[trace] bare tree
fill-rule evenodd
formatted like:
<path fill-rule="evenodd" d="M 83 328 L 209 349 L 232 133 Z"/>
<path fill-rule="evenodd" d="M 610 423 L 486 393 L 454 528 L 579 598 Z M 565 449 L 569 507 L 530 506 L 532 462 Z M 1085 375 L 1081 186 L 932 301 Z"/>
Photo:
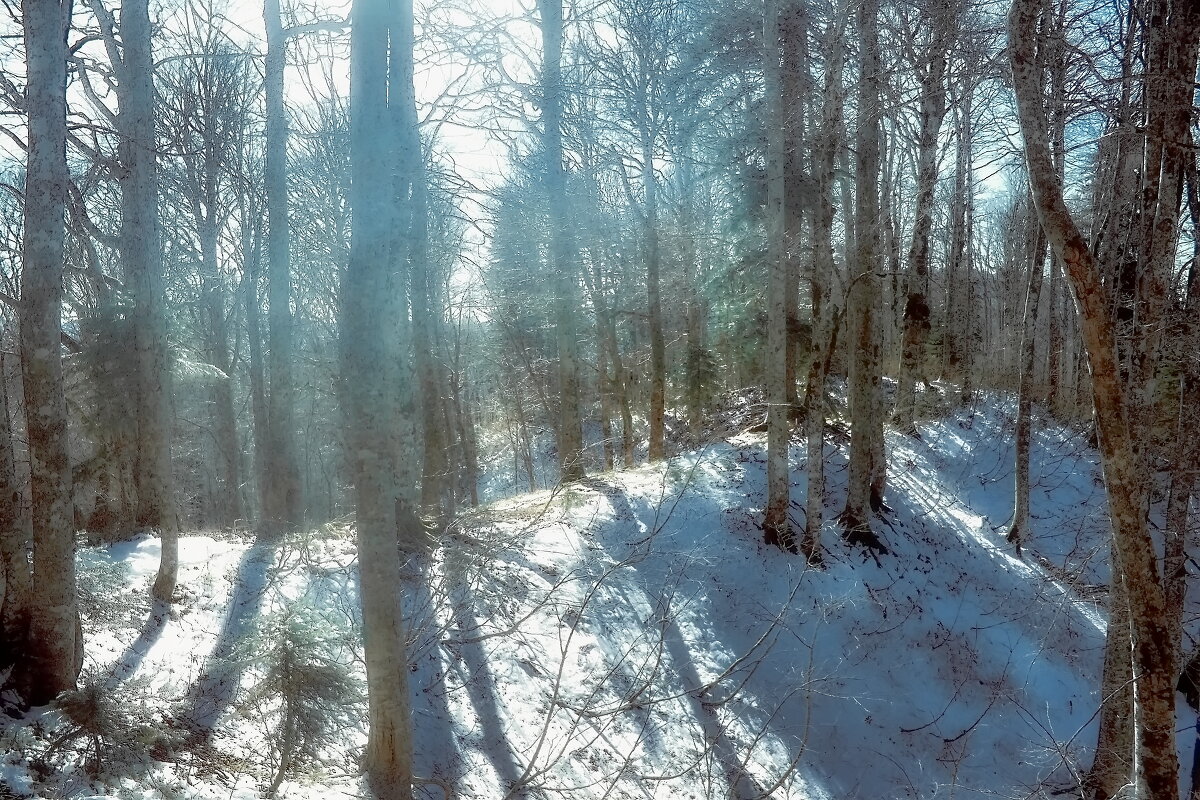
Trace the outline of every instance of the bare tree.
<path fill-rule="evenodd" d="M 1014 545 L 1016 555 L 1021 556 L 1023 543 L 1030 533 L 1030 456 L 1032 433 L 1032 408 L 1033 402 L 1038 310 L 1046 262 L 1046 240 L 1034 215 L 1029 215 L 1027 237 L 1033 244 L 1027 259 L 1027 277 L 1020 348 L 1018 403 L 1015 438 L 1014 501 L 1013 519 L 1005 538 Z"/>
<path fill-rule="evenodd" d="M 20 317 L 21 357 L 31 475 L 33 552 L 28 639 L 13 682 L 31 704 L 45 704 L 63 691 L 73 689 L 82 663 L 82 641 L 76 595 L 74 530 L 72 506 L 72 474 L 68 446 L 68 425 L 60 344 L 65 230 L 64 219 L 69 181 L 66 153 L 66 91 L 67 57 L 66 37 L 72 3 L 41 0 L 22 4 L 27 70 L 25 98 L 28 117 Z"/>
<path fill-rule="evenodd" d="M 1141 162 L 1140 192 L 1125 187 L 1127 204 L 1114 206 L 1109 213 L 1139 215 L 1145 226 L 1137 232 L 1136 247 L 1122 254 L 1122 262 L 1133 257 L 1140 275 L 1138 326 L 1131 341 L 1135 370 L 1123 370 L 1118 354 L 1117 327 L 1112 312 L 1115 291 L 1104 275 L 1118 265 L 1099 259 L 1064 201 L 1065 187 L 1055 168 L 1037 55 L 1039 0 L 1014 0 L 1008 18 L 1009 52 L 1027 163 L 1037 211 L 1051 248 L 1063 265 L 1075 297 L 1091 369 L 1093 406 L 1113 530 L 1113 570 L 1125 583 L 1132 642 L 1119 636 L 1120 625 L 1110 632 L 1108 647 L 1115 658 L 1131 654 L 1139 713 L 1135 723 L 1137 758 L 1150 797 L 1176 797 L 1178 765 L 1174 729 L 1174 654 L 1164 588 L 1146 517 L 1147 489 L 1142 430 L 1158 335 L 1178 233 L 1179 210 L 1200 34 L 1200 11 L 1194 3 L 1150 2 L 1143 32 L 1147 69 L 1143 76 L 1145 125 L 1136 135 L 1135 158 Z M 1124 610 L 1112 608 L 1114 618 Z"/>
<path fill-rule="evenodd" d="M 803 404 L 807 443 L 807 495 L 805 504 L 806 522 L 801 549 L 810 563 L 820 563 L 823 559 L 820 533 L 824 522 L 825 485 L 824 464 L 824 433 L 826 414 L 826 386 L 829 367 L 836 341 L 840 312 L 830 297 L 836 270 L 833 242 L 835 210 L 832 200 L 836 155 L 840 146 L 844 95 L 843 80 L 843 41 L 850 5 L 844 4 L 828 23 L 825 32 L 825 59 L 819 129 L 814 138 L 812 157 L 812 172 L 815 200 L 813 216 L 813 265 L 810 287 L 812 346 Z"/>
<path fill-rule="evenodd" d="M 946 70 L 958 25 L 959 3 L 935 3 L 929 15 L 928 41 L 912 57 L 920 88 L 920 102 L 918 114 L 916 191 L 913 230 L 908 252 L 901 352 L 896 404 L 892 422 L 902 431 L 915 435 L 915 381 L 926 380 L 923 366 L 930 327 L 931 312 L 928 298 L 930 237 L 932 229 L 935 195 L 938 173 L 939 135 L 947 110 Z"/>
<path fill-rule="evenodd" d="M 287 171 L 288 120 L 284 99 L 284 73 L 287 41 L 279 0 L 264 0 L 264 11 L 267 50 L 265 60 L 266 118 L 265 184 L 268 229 L 267 246 L 268 320 L 267 377 L 268 383 L 267 436 L 264 459 L 263 525 L 268 535 L 277 535 L 303 523 L 303 506 L 295 449 L 293 354 L 293 330 Z"/>
<path fill-rule="evenodd" d="M 788 382 L 788 312 L 789 274 L 792 264 L 787 254 L 785 192 L 785 102 L 797 102 L 798 98 L 784 98 L 782 94 L 780 20 L 779 0 L 767 0 L 764 7 L 764 63 L 767 136 L 768 325 L 766 359 L 766 380 L 768 449 L 767 468 L 767 501 L 763 525 L 765 542 L 791 552 L 797 551 L 788 516 L 790 505 L 790 402 Z"/>
<path fill-rule="evenodd" d="M 860 69 L 856 133 L 855 190 L 855 232 L 854 265 L 849 297 L 848 320 L 850 354 L 849 401 L 852 430 L 847 504 L 841 516 L 847 541 L 882 548 L 880 541 L 870 530 L 869 515 L 883 507 L 882 479 L 886 466 L 879 457 L 882 441 L 878 315 L 880 296 L 878 272 L 878 185 L 880 154 L 880 62 L 878 40 L 878 0 L 866 0 L 857 9 Z"/>
<path fill-rule="evenodd" d="M 396 593 L 401 582 L 398 544 L 417 549 L 423 537 L 412 485 L 401 487 L 399 457 L 415 449 L 412 433 L 412 407 L 398 396 L 406 370 L 410 344 L 395 320 L 408 312 L 399 301 L 404 254 L 396 252 L 393 230 L 402 219 L 393 177 L 396 164 L 394 114 L 389 110 L 389 33 L 392 40 L 391 58 L 412 59 L 412 5 L 402 1 L 397 9 L 387 0 L 355 0 L 352 7 L 351 82 L 351 206 L 353 221 L 349 261 L 341 286 L 339 325 L 342 373 L 340 383 L 347 448 L 354 482 L 368 696 L 368 738 L 365 760 L 372 790 L 380 800 L 409 800 L 412 796 L 412 741 L 404 625 Z M 397 95 L 410 96 L 409 87 L 392 87 Z"/>
<path fill-rule="evenodd" d="M 178 566 L 178 522 L 173 500 L 171 457 L 171 373 L 168 349 L 165 287 L 159 234 L 158 181 L 151 25 L 147 0 L 128 0 L 122 4 L 117 19 L 101 0 L 86 0 L 96 18 L 116 82 L 118 111 L 114 119 L 118 142 L 120 213 L 119 251 L 125 268 L 126 286 L 132 302 L 133 369 L 136 434 L 135 484 L 137 489 L 137 523 L 143 526 L 159 528 L 162 541 L 161 562 L 151 593 L 160 601 L 168 601 L 174 591 Z"/>
<path fill-rule="evenodd" d="M 241 177 L 233 171 L 241 132 L 248 125 L 247 104 L 253 96 L 246 76 L 246 60 L 214 25 L 211 10 L 193 7 L 186 9 L 188 32 L 184 45 L 189 50 L 163 70 L 163 121 L 177 153 L 177 177 L 171 188 L 190 214 L 190 225 L 198 248 L 204 351 L 207 360 L 222 376 L 213 382 L 210 394 L 221 485 L 217 512 L 219 521 L 228 528 L 244 517 L 241 493 L 241 454 L 236 417 L 229 326 L 227 322 L 228 291 L 219 258 L 220 238 L 232 211 L 222 198 Z"/>
<path fill-rule="evenodd" d="M 575 322 L 578 288 L 578 280 L 571 250 L 567 217 L 566 178 L 563 166 L 562 130 L 563 84 L 561 65 L 563 42 L 563 10 L 561 0 L 539 0 L 538 4 L 542 33 L 543 59 L 542 87 L 542 140 L 545 162 L 545 184 L 550 216 L 550 256 L 555 292 L 555 326 L 559 365 L 559 399 L 558 450 L 561 480 L 566 481 L 578 480 L 584 476 L 583 441 L 579 403 L 580 385 Z"/>

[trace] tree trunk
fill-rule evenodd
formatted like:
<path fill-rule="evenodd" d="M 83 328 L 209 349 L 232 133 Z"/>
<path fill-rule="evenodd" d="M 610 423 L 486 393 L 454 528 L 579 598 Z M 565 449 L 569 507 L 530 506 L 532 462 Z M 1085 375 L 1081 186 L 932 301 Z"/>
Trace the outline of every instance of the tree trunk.
<path fill-rule="evenodd" d="M 1200 469 L 1200 444 L 1194 434 L 1200 427 L 1200 414 L 1194 401 L 1200 388 L 1200 369 L 1194 356 L 1200 343 L 1200 328 L 1195 317 L 1200 305 L 1200 238 L 1193 237 L 1193 254 L 1187 273 L 1186 295 L 1180 307 L 1176 308 L 1173 360 L 1179 373 L 1176 386 L 1175 433 L 1167 508 L 1163 569 L 1169 618 L 1172 626 L 1171 637 L 1176 654 L 1176 665 L 1182 665 L 1183 619 L 1189 580 L 1186 568 L 1188 533 L 1192 519 L 1191 506 L 1196 487 L 1197 473 Z M 1193 231 L 1200 225 L 1200 193 L 1197 186 L 1197 165 L 1193 160 L 1186 168 L 1188 203 Z"/>
<path fill-rule="evenodd" d="M 342 372 L 340 384 L 347 448 L 355 490 L 364 639 L 364 657 L 368 687 L 368 734 L 365 763 L 374 795 L 382 800 L 410 800 L 412 796 L 412 736 L 405 633 L 396 591 L 402 584 L 397 538 L 403 547 L 419 548 L 422 534 L 410 493 L 399 482 L 398 456 L 410 457 L 412 411 L 396 396 L 409 343 L 400 340 L 397 318 L 406 311 L 397 300 L 399 285 L 394 268 L 393 227 L 400 222 L 394 184 L 393 137 L 379 135 L 393 127 L 388 108 L 388 32 L 394 36 L 393 58 L 402 58 L 408 66 L 412 58 L 412 6 L 408 1 L 393 10 L 387 0 L 355 0 L 352 7 L 351 80 L 351 205 L 353 222 L 350 257 L 342 283 L 339 323 Z"/>
<path fill-rule="evenodd" d="M 1158 574 L 1157 558 L 1146 520 L 1146 494 L 1142 477 L 1144 470 L 1133 428 L 1144 388 L 1124 378 L 1118 362 L 1111 287 L 1102 280 L 1103 271 L 1066 205 L 1050 151 L 1050 134 L 1042 99 L 1035 38 L 1039 0 L 1014 0 L 1009 17 L 1009 51 L 1029 174 L 1042 227 L 1073 288 L 1091 368 L 1094 410 L 1114 537 L 1114 567 L 1126 581 L 1133 643 L 1139 760 L 1149 794 L 1157 799 L 1177 796 L 1178 764 L 1174 732 L 1175 664 L 1164 590 Z M 1149 21 L 1149 62 L 1156 66 L 1148 71 L 1147 116 L 1156 145 L 1168 149 L 1150 181 L 1163 176 L 1168 187 L 1182 174 L 1183 152 L 1191 110 L 1199 26 L 1195 4 L 1180 4 L 1168 16 L 1155 14 Z M 1143 213 L 1154 214 L 1156 235 L 1174 242 L 1178 225 L 1178 194 L 1144 189 L 1140 199 Z M 1144 267 L 1151 271 L 1160 267 L 1152 251 Z M 1156 239 L 1154 245 L 1168 252 L 1172 249 Z M 1175 64 L 1158 64 L 1170 54 Z"/>
<path fill-rule="evenodd" d="M 429 268 L 427 189 L 421 144 L 414 119 L 406 121 L 404 128 L 410 139 L 404 144 L 406 165 L 402 168 L 411 178 L 408 261 L 410 271 L 409 294 L 411 307 L 414 360 L 422 422 L 423 457 L 421 475 L 421 505 L 424 512 L 440 520 L 448 519 L 450 511 L 447 501 L 450 485 L 447 461 L 449 431 L 444 425 L 444 399 L 434 347 L 434 317 L 431 307 L 431 290 Z"/>
<path fill-rule="evenodd" d="M 1035 247 L 1028 260 L 1027 287 L 1024 304 L 1020 352 L 1021 356 L 1015 441 L 1015 454 L 1014 505 L 1013 520 L 1005 538 L 1014 545 L 1016 555 L 1021 556 L 1023 543 L 1030 534 L 1030 455 L 1032 432 L 1032 408 L 1035 391 L 1034 382 L 1038 311 L 1044 272 L 1046 241 L 1039 225 L 1033 237 Z M 1029 228 L 1037 226 L 1036 219 L 1031 219 Z"/>
<path fill-rule="evenodd" d="M 212 401 L 222 485 L 219 514 L 222 525 L 228 528 L 234 526 L 243 516 L 240 481 L 240 451 L 233 395 L 233 379 L 225 312 L 225 291 L 218 264 L 218 207 L 220 202 L 218 178 L 217 142 L 206 139 L 213 126 L 202 121 L 204 141 L 203 179 L 204 183 L 204 209 L 194 202 L 194 213 L 200 233 L 202 290 L 207 329 L 207 345 L 209 362 L 225 376 L 216 382 L 212 390 Z"/>
<path fill-rule="evenodd" d="M 563 42 L 563 12 L 561 0 L 539 0 L 543 46 L 543 71 L 542 80 L 543 102 L 543 145 L 546 168 L 545 186 L 550 214 L 550 252 L 555 289 L 555 316 L 559 369 L 559 406 L 558 445 L 561 481 L 566 482 L 580 480 L 584 475 L 582 423 L 580 413 L 580 386 L 575 319 L 577 312 L 577 278 L 568 231 L 566 181 L 563 163 L 562 132 L 563 99 L 564 91 L 561 69 Z"/>
<path fill-rule="evenodd" d="M 781 0 L 778 26 L 781 61 L 778 96 L 782 106 L 777 118 L 780 126 L 784 180 L 783 219 L 781 226 L 785 264 L 785 282 L 783 289 L 786 325 L 786 374 L 784 379 L 789 420 L 796 419 L 800 409 L 796 390 L 797 372 L 801 348 L 814 332 L 805 336 L 799 314 L 799 295 L 804 214 L 808 189 L 804 172 L 803 144 L 804 134 L 804 105 L 811 93 L 807 90 L 808 65 L 805 56 L 808 33 L 807 0 Z"/>
<path fill-rule="evenodd" d="M 600 398 L 600 425 L 602 444 L 603 470 L 608 471 L 613 470 L 615 462 L 614 431 L 612 423 L 613 411 L 613 378 L 610 372 L 608 354 L 604 339 L 603 321 L 597 314 L 596 327 L 597 385 Z"/>
<path fill-rule="evenodd" d="M 804 399 L 804 416 L 807 438 L 807 486 L 805 531 L 800 550 L 811 565 L 824 562 L 821 532 L 824 522 L 825 485 L 824 464 L 824 431 L 826 415 L 826 383 L 829 366 L 836 348 L 836 336 L 840 311 L 827 298 L 837 273 L 833 247 L 835 159 L 840 145 L 844 89 L 842 76 L 844 19 L 830 21 L 826 37 L 828 50 L 822 95 L 821 123 L 814 147 L 812 170 L 816 197 L 813 230 L 814 250 L 810 292 L 811 304 L 812 349 Z"/>
<path fill-rule="evenodd" d="M 28 139 L 23 218 L 20 326 L 21 357 L 31 478 L 33 551 L 32 582 L 38 601 L 29 605 L 28 641 L 13 681 L 28 702 L 38 706 L 75 687 L 81 664 L 75 577 L 75 553 L 72 502 L 72 476 L 68 444 L 68 423 L 60 346 L 64 243 L 64 215 L 69 179 L 66 157 L 66 35 L 71 5 L 69 1 L 26 3 L 23 17 L 27 67 Z"/>
<path fill-rule="evenodd" d="M 1065 3 L 1059 2 L 1058 9 L 1048 8 L 1045 15 L 1052 34 L 1046 45 L 1047 52 L 1045 59 L 1049 74 L 1049 111 L 1051 125 L 1052 151 L 1059 181 L 1065 182 L 1067 113 L 1065 94 L 1065 84 L 1067 77 L 1067 50 L 1063 31 L 1065 24 Z M 1057 259 L 1051 259 L 1048 286 L 1048 328 L 1046 406 L 1053 413 L 1059 410 L 1059 390 L 1061 379 L 1063 338 L 1062 327 L 1062 290 L 1060 286 L 1061 266 Z"/>
<path fill-rule="evenodd" d="M 590 291 L 595 319 L 598 384 L 601 403 L 601 430 L 603 442 L 604 469 L 610 470 L 614 469 L 616 457 L 612 419 L 616 412 L 615 406 L 620 376 L 615 366 L 619 361 L 619 354 L 614 358 L 610 348 L 608 333 L 608 310 L 604 295 L 605 289 L 600 248 L 592 247 L 589 258 L 591 269 Z"/>
<path fill-rule="evenodd" d="M 896 406 L 892 421 L 899 430 L 910 435 L 918 434 L 916 423 L 915 384 L 917 380 L 926 380 L 923 367 L 930 326 L 930 309 L 927 297 L 929 249 L 938 172 L 939 133 L 947 111 L 945 76 L 948 50 L 952 40 L 948 21 L 936 29 L 926 62 L 921 69 L 921 94 L 920 117 L 917 147 L 917 177 L 913 233 L 908 253 L 903 328 Z"/>
<path fill-rule="evenodd" d="M 880 296 L 877 259 L 878 219 L 878 181 L 880 161 L 879 110 L 878 0 L 866 0 L 856 10 L 862 55 L 858 95 L 855 178 L 855 231 L 854 271 L 849 296 L 849 343 L 851 355 L 849 383 L 849 411 L 852 428 L 847 503 L 841 517 L 847 541 L 883 550 L 882 544 L 870 529 L 868 512 L 882 507 L 882 495 L 876 496 L 883 464 L 876 464 L 882 442 L 882 420 L 880 414 L 880 382 L 876 317 Z"/>
<path fill-rule="evenodd" d="M 946 342 L 947 377 L 959 383 L 962 404 L 969 403 L 972 397 L 975 316 L 972 289 L 972 276 L 973 188 L 971 104 L 972 87 L 967 86 L 961 99 L 958 114 L 955 181 L 952 199 L 950 252 L 948 256 Z"/>
<path fill-rule="evenodd" d="M 159 529 L 162 541 L 161 562 L 151 593 L 160 601 L 168 601 L 174 590 L 178 566 L 178 523 L 173 505 L 171 463 L 171 372 L 168 360 L 164 278 L 159 238 L 158 193 L 155 134 L 152 40 L 148 0 L 125 0 L 120 11 L 121 60 L 118 69 L 118 129 L 121 157 L 121 253 L 133 302 L 133 333 L 136 370 L 137 452 L 135 478 L 138 495 L 138 524 Z"/>
<path fill-rule="evenodd" d="M 455 371 L 451 377 L 451 397 L 456 410 L 456 417 L 463 461 L 463 470 L 461 481 L 466 486 L 466 495 L 471 506 L 478 506 L 479 502 L 478 484 L 479 480 L 478 451 L 471 403 L 465 396 L 465 391 L 458 377 L 459 372 Z"/>
<path fill-rule="evenodd" d="M 278 0 L 265 0 L 264 11 L 267 50 L 265 60 L 266 120 L 265 171 L 264 177 L 268 228 L 267 252 L 268 326 L 268 405 L 263 507 L 264 534 L 278 536 L 303 524 L 304 507 L 296 456 L 293 365 L 293 321 L 291 309 L 290 244 L 287 174 L 288 125 L 284 100 L 284 78 L 286 43 Z"/>
<path fill-rule="evenodd" d="M 763 530 L 766 543 L 791 552 L 798 552 L 788 518 L 790 502 L 790 399 L 786 384 L 788 373 L 788 272 L 791 266 L 786 241 L 784 112 L 781 91 L 779 0 L 766 0 L 764 15 L 764 62 L 766 117 L 770 121 L 767 127 L 767 173 L 768 313 L 767 346 L 765 356 L 768 446 L 767 451 L 767 494 Z"/>
<path fill-rule="evenodd" d="M 649 333 L 651 346 L 648 461 L 653 462 L 665 458 L 666 360 L 661 301 L 661 259 L 658 226 L 657 179 L 654 167 L 653 135 L 648 118 L 642 121 L 643 128 L 641 135 L 642 178 L 644 190 L 644 243 L 646 270 Z"/>
<path fill-rule="evenodd" d="M 247 330 L 247 348 L 249 352 L 249 375 L 253 438 L 253 473 L 256 477 L 256 492 L 259 504 L 258 512 L 259 530 L 264 532 L 268 529 L 264 523 L 265 515 L 267 446 L 268 430 L 268 414 L 265 387 L 261 325 L 261 306 L 258 288 L 260 276 L 261 249 L 259 232 L 250 230 L 252 211 L 244 211 L 242 243 L 244 280 L 243 284 L 245 317 Z"/>
<path fill-rule="evenodd" d="M 1124 577 L 1114 568 L 1110 581 L 1107 638 L 1101 683 L 1101 701 L 1099 731 L 1095 757 L 1084 782 L 1087 800 L 1110 800 L 1118 796 L 1119 791 L 1134 779 L 1135 729 L 1135 703 L 1128 594 Z"/>

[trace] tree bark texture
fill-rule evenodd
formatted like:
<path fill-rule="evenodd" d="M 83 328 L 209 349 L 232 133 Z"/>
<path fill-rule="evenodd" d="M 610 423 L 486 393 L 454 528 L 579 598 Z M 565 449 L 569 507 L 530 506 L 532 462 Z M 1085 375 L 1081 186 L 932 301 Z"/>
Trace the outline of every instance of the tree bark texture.
<path fill-rule="evenodd" d="M 1023 544 L 1030 534 L 1030 457 L 1032 433 L 1032 418 L 1038 311 L 1045 268 L 1046 239 L 1035 218 L 1029 222 L 1034 246 L 1029 258 L 1020 348 L 1018 403 L 1015 437 L 1014 518 L 1006 535 L 1007 541 L 1013 544 L 1017 555 L 1021 556 Z"/>
<path fill-rule="evenodd" d="M 1087 800 L 1112 800 L 1133 779 L 1134 751 L 1136 746 L 1134 674 L 1128 591 L 1124 576 L 1114 568 L 1111 576 L 1108 608 L 1109 618 L 1100 689 L 1101 702 L 1099 732 L 1094 760 L 1084 782 Z"/>
<path fill-rule="evenodd" d="M 799 405 L 796 388 L 798 368 L 802 346 L 807 344 L 813 334 L 811 330 L 805 335 L 799 312 L 799 291 L 801 276 L 803 229 L 806 195 L 809 189 L 803 158 L 805 104 L 810 95 L 806 51 L 808 32 L 807 0 L 782 0 L 779 10 L 779 45 L 781 60 L 778 95 L 781 106 L 778 123 L 781 127 L 784 189 L 782 234 L 786 266 L 784 292 L 787 342 L 785 386 L 790 420 L 798 417 Z"/>
<path fill-rule="evenodd" d="M 69 179 L 66 157 L 66 34 L 71 2 L 45 2 L 25 3 L 23 19 L 27 67 L 28 138 L 23 221 L 20 326 L 22 372 L 31 475 L 33 556 L 32 581 L 38 596 L 29 606 L 28 641 L 14 681 L 28 703 L 45 704 L 62 692 L 74 688 L 81 665 L 75 574 L 75 552 L 72 501 L 72 475 L 68 445 L 68 422 L 60 345 L 65 223 L 64 218 Z"/>
<path fill-rule="evenodd" d="M 813 268 L 810 287 L 811 306 L 812 350 L 804 400 L 804 413 L 807 441 L 807 486 L 805 531 L 801 548 L 809 563 L 820 563 L 823 559 L 821 532 L 824 522 L 825 485 L 824 464 L 824 432 L 826 416 L 826 383 L 830 361 L 833 355 L 840 312 L 828 298 L 836 277 L 833 238 L 835 211 L 833 202 L 836 156 L 840 146 L 844 97 L 842 69 L 845 20 L 839 18 L 829 23 L 826 35 L 827 56 L 823 84 L 820 126 L 814 142 L 812 173 L 816 203 L 813 216 Z"/>

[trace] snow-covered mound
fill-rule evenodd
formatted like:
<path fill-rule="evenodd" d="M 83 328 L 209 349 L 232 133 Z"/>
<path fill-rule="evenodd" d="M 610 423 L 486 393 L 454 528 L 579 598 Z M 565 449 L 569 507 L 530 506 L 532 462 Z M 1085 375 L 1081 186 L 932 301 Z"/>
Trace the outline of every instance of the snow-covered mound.
<path fill-rule="evenodd" d="M 432 798 L 836 798 L 1031 797 L 1073 786 L 1091 758 L 1103 645 L 1107 526 L 1096 458 L 1079 435 L 1050 426 L 1038 435 L 1034 455 L 1034 537 L 1019 560 L 1003 539 L 1012 493 L 1011 407 L 988 402 L 923 427 L 922 440 L 889 434 L 889 517 L 873 524 L 891 553 L 876 557 L 844 544 L 835 522 L 824 529 L 825 570 L 764 545 L 759 527 L 764 500 L 765 442 L 748 434 L 648 467 L 594 476 L 577 485 L 500 501 L 461 519 L 434 555 L 409 564 L 401 594 L 412 624 L 410 678 L 420 796 Z M 168 611 L 141 600 L 157 559 L 152 539 L 81 554 L 81 571 L 95 576 L 87 609 L 88 673 L 144 722 L 153 762 L 125 781 L 108 769 L 99 782 L 71 793 L 109 797 L 252 797 L 277 779 L 282 797 L 360 797 L 354 752 L 363 742 L 361 694 L 344 694 L 350 716 L 324 709 L 326 728 L 292 770 L 275 772 L 282 695 L 272 694 L 272 648 L 290 636 L 319 654 L 309 659 L 362 679 L 352 646 L 357 603 L 351 530 L 335 525 L 279 549 L 211 536 L 184 539 L 181 600 Z M 38 773 L 38 761 L 64 764 L 65 746 L 47 757 L 46 749 L 66 724 L 57 712 L 0 732 L 10 754 L 0 775 L 14 793 L 37 795 L 57 780 Z M 844 449 L 830 444 L 826 453 L 830 492 L 826 519 L 838 513 L 847 475 Z M 803 527 L 804 450 L 794 447 L 793 525 Z"/>
<path fill-rule="evenodd" d="M 478 514 L 446 548 L 436 569 L 453 608 L 441 646 L 424 653 L 415 676 L 420 767 L 468 797 L 540 796 L 568 790 L 581 797 L 933 797 L 968 792 L 1020 798 L 1072 785 L 1094 739 L 1104 623 L 1095 601 L 1102 599 L 1106 545 L 1103 493 L 1095 456 L 1069 431 L 1043 432 L 1035 456 L 1035 540 L 1020 561 L 1002 539 L 1012 493 L 1011 424 L 1003 409 L 990 405 L 925 427 L 923 440 L 891 436 L 888 503 L 896 510 L 875 528 L 892 552 L 880 560 L 843 545 L 835 523 L 826 527 L 827 569 L 810 570 L 801 559 L 761 545 L 764 468 L 763 439 L 746 436 L 680 457 L 667 465 L 593 477 L 579 486 L 499 503 Z M 845 455 L 829 447 L 830 518 L 844 493 Z M 803 449 L 793 448 L 795 497 L 803 498 Z M 803 526 L 803 508 L 795 502 L 793 525 Z"/>

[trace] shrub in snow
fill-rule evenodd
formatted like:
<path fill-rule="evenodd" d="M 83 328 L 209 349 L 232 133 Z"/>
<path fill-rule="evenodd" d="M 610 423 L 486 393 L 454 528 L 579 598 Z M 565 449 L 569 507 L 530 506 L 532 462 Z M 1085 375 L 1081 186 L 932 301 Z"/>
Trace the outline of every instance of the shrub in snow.
<path fill-rule="evenodd" d="M 302 602 L 264 617 L 256 633 L 245 644 L 245 656 L 256 668 L 258 676 L 239 712 L 244 716 L 251 716 L 261 722 L 270 751 L 270 764 L 274 774 L 265 796 L 273 797 L 284 780 L 320 762 L 323 754 L 355 728 L 360 715 L 356 706 L 363 701 L 363 693 L 343 647 L 348 637 L 333 615 L 307 603 Z"/>
<path fill-rule="evenodd" d="M 144 700 L 146 681 L 130 681 L 114 689 L 94 676 L 83 676 L 77 690 L 62 693 L 53 706 L 60 716 L 61 725 L 51 730 L 48 736 L 50 743 L 32 765 L 44 773 L 43 779 L 57 773 L 69 773 L 81 767 L 85 776 L 92 780 L 108 777 L 127 776 L 139 766 L 148 763 L 147 756 L 157 734 Z"/>

